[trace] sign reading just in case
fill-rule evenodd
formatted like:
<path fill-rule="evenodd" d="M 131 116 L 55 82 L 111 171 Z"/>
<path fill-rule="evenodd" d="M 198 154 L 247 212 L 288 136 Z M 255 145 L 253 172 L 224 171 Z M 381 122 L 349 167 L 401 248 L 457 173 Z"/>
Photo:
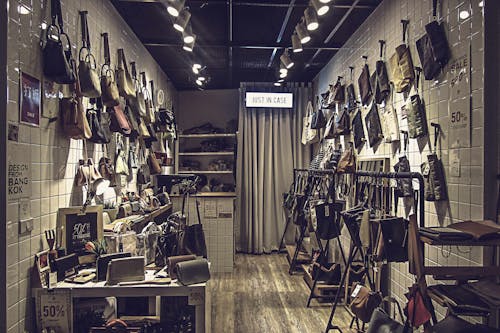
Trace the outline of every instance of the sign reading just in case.
<path fill-rule="evenodd" d="M 246 107 L 251 108 L 293 108 L 293 93 L 276 93 L 254 92 L 246 92 Z"/>

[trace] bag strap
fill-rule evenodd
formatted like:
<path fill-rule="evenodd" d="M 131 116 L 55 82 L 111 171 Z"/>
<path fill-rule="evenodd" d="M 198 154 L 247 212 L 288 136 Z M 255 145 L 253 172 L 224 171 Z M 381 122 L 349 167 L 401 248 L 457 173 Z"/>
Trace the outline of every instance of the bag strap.
<path fill-rule="evenodd" d="M 437 10 L 438 0 L 433 0 L 432 6 L 433 8 L 433 16 L 435 20 L 437 15 Z"/>
<path fill-rule="evenodd" d="M 87 17 L 88 11 L 79 11 L 80 16 L 81 20 L 81 26 L 82 42 L 82 46 L 83 48 L 87 48 L 89 50 L 91 49 L 90 40 Z"/>
<path fill-rule="evenodd" d="M 104 40 L 104 55 L 105 65 L 110 65 L 110 59 L 109 40 L 109 36 L 107 32 L 106 32 L 102 34 L 102 36 Z"/>
<path fill-rule="evenodd" d="M 417 66 L 416 68 L 415 66 L 415 88 L 418 95 L 419 92 L 419 88 L 420 80 L 422 69 L 422 68 Z"/>
<path fill-rule="evenodd" d="M 118 49 L 118 64 L 119 68 L 120 66 L 124 69 L 125 73 L 129 74 L 128 67 L 124 51 L 124 49 Z M 120 62 L 121 60 L 121 64 Z"/>
<path fill-rule="evenodd" d="M 382 61 L 383 57 L 383 54 L 385 42 L 385 40 L 380 40 L 378 41 L 380 45 L 380 58 Z"/>
<path fill-rule="evenodd" d="M 401 20 L 401 23 L 403 27 L 402 32 L 403 30 L 402 41 L 403 39 L 403 44 L 406 44 L 407 30 L 409 24 L 409 20 Z"/>
<path fill-rule="evenodd" d="M 132 62 L 130 63 L 131 67 L 131 74 L 134 80 L 137 80 L 137 73 L 136 66 L 136 62 Z"/>
<path fill-rule="evenodd" d="M 146 88 L 147 88 L 147 83 L 146 74 L 144 71 L 140 73 L 141 81 L 143 89 Z"/>
<path fill-rule="evenodd" d="M 155 91 L 154 82 L 155 81 L 151 80 L 148 82 L 150 83 L 151 95 L 151 102 L 154 108 L 155 105 L 155 102 L 153 96 L 155 96 Z"/>
<path fill-rule="evenodd" d="M 57 19 L 57 24 L 59 28 L 61 33 L 63 33 L 63 20 L 62 15 L 61 4 L 60 0 L 51 0 L 51 9 L 52 25 L 56 25 L 56 21 Z"/>

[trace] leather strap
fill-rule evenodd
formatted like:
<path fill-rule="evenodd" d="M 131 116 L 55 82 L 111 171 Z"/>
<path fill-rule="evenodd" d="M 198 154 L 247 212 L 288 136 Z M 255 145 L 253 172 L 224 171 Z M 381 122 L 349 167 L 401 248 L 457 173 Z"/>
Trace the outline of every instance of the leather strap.
<path fill-rule="evenodd" d="M 60 0 L 51 0 L 51 9 L 52 25 L 56 25 L 56 20 L 60 30 L 60 34 L 64 32 L 63 27 L 63 23 L 61 5 Z"/>
<path fill-rule="evenodd" d="M 79 14 L 80 14 L 81 22 L 82 45 L 82 47 L 87 48 L 89 51 L 91 47 L 90 42 L 90 38 L 88 26 L 87 17 L 88 11 L 80 11 Z"/>
<path fill-rule="evenodd" d="M 145 89 L 147 87 L 147 83 L 146 74 L 145 72 L 142 72 L 140 73 L 142 85 Z"/>
<path fill-rule="evenodd" d="M 154 98 L 155 94 L 154 81 L 152 80 L 150 80 L 150 84 L 151 92 L 151 102 L 154 107 L 155 104 Z"/>
<path fill-rule="evenodd" d="M 403 27 L 403 44 L 406 44 L 406 39 L 407 29 L 409 24 L 409 20 L 401 20 L 401 23 Z"/>
<path fill-rule="evenodd" d="M 132 62 L 130 63 L 131 67 L 131 74 L 134 80 L 137 80 L 137 73 L 136 66 L 136 62 Z"/>
<path fill-rule="evenodd" d="M 104 56 L 105 64 L 109 66 L 110 64 L 110 58 L 109 41 L 109 37 L 107 32 L 102 34 L 104 41 Z"/>
<path fill-rule="evenodd" d="M 123 68 L 127 74 L 129 73 L 126 59 L 124 51 L 124 49 L 118 49 L 118 66 L 119 68 Z"/>

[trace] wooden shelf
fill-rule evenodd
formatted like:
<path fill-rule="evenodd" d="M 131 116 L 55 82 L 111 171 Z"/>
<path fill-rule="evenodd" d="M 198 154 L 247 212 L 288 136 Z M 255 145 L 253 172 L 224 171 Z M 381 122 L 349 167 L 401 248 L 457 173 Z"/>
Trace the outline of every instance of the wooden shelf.
<path fill-rule="evenodd" d="M 296 263 L 299 264 L 306 264 L 310 262 L 311 261 L 311 257 L 308 253 L 300 251 L 297 257 Z M 295 251 L 296 246 L 294 245 L 286 245 L 286 248 L 288 256 L 290 261 L 293 259 Z"/>
<path fill-rule="evenodd" d="M 180 138 L 231 138 L 236 137 L 236 134 L 234 133 L 222 133 L 218 134 L 181 134 L 177 136 Z"/>
<path fill-rule="evenodd" d="M 231 174 L 234 172 L 230 170 L 226 171 L 184 171 L 180 170 L 179 172 L 178 170 L 178 174 Z"/>
<path fill-rule="evenodd" d="M 456 241 L 444 240 L 434 239 L 421 235 L 420 240 L 424 243 L 435 246 L 442 246 L 446 245 L 453 246 L 500 246 L 500 239 L 482 240 L 462 240 Z"/>
<path fill-rule="evenodd" d="M 233 156 L 234 154 L 234 152 L 229 152 L 225 151 L 227 152 L 181 152 L 177 155 L 182 156 Z"/>
<path fill-rule="evenodd" d="M 314 296 L 318 298 L 331 298 L 335 297 L 335 293 L 338 289 L 340 285 L 331 285 L 320 282 L 319 281 L 316 285 L 314 292 Z M 303 278 L 307 285 L 308 285 L 309 289 L 311 289 L 314 283 L 314 281 L 311 274 L 309 273 L 308 269 L 309 265 L 302 265 L 302 268 L 304 272 L 304 274 Z"/>

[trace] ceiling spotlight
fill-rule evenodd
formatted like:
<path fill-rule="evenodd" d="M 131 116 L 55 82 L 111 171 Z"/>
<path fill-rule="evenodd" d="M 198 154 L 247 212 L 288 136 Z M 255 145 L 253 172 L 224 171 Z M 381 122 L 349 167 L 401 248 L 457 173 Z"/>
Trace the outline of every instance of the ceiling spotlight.
<path fill-rule="evenodd" d="M 280 79 L 276 82 L 283 83 L 285 80 L 281 78 L 282 79 Z"/>
<path fill-rule="evenodd" d="M 293 51 L 294 53 L 298 53 L 303 51 L 303 48 L 300 39 L 296 33 L 295 32 L 292 36 L 292 43 Z"/>
<path fill-rule="evenodd" d="M 326 14 L 329 10 L 329 6 L 325 3 L 320 2 L 320 0 L 311 0 L 311 3 L 314 8 L 319 16 L 322 16 Z"/>
<path fill-rule="evenodd" d="M 195 74 L 199 74 L 202 67 L 201 64 L 195 63 L 194 65 L 193 63 L 192 69 Z"/>
<path fill-rule="evenodd" d="M 195 42 L 196 36 L 194 36 L 192 42 L 188 43 L 185 43 L 183 47 L 183 49 L 186 51 L 191 52 L 193 51 Z"/>
<path fill-rule="evenodd" d="M 288 52 L 287 48 L 281 56 L 280 59 L 284 66 L 288 69 L 292 68 L 294 66 L 294 62 L 291 59 L 288 53 Z"/>
<path fill-rule="evenodd" d="M 190 24 L 186 26 L 183 32 L 183 40 L 185 44 L 194 42 L 195 36 L 193 32 Z"/>
<path fill-rule="evenodd" d="M 280 87 L 278 86 L 281 86 L 281 82 L 276 82 L 275 81 L 274 86 Z"/>
<path fill-rule="evenodd" d="M 17 6 L 17 10 L 19 14 L 24 15 L 30 14 L 32 10 L 32 8 L 26 4 L 20 4 Z"/>
<path fill-rule="evenodd" d="M 469 11 L 465 10 L 461 10 L 459 13 L 459 15 L 460 19 L 464 20 L 468 18 L 469 18 L 470 14 Z"/>
<path fill-rule="evenodd" d="M 484 5 L 484 1 L 480 1 L 478 5 L 478 6 L 482 8 Z"/>
<path fill-rule="evenodd" d="M 309 42 L 311 39 L 311 38 L 307 29 L 304 22 L 302 20 L 296 27 L 296 32 L 300 40 L 301 44 L 305 44 Z"/>
<path fill-rule="evenodd" d="M 288 73 L 286 72 L 282 72 L 279 74 L 279 78 L 282 79 L 286 78 Z"/>
<path fill-rule="evenodd" d="M 176 17 L 178 17 L 181 11 L 184 7 L 185 0 L 169 0 L 167 6 L 167 10 L 170 15 Z"/>
<path fill-rule="evenodd" d="M 331 2 L 333 0 L 318 0 L 322 3 L 327 4 Z"/>
<path fill-rule="evenodd" d="M 280 63 L 280 67 L 279 72 L 282 73 L 287 73 L 288 71 L 288 70 L 285 65 L 281 62 Z"/>
<path fill-rule="evenodd" d="M 187 8 L 184 8 L 180 13 L 176 19 L 173 25 L 176 30 L 182 32 L 184 31 L 191 17 L 191 14 Z"/>
<path fill-rule="evenodd" d="M 203 82 L 199 80 L 196 80 L 196 84 L 199 86 L 202 86 L 203 84 Z"/>
<path fill-rule="evenodd" d="M 202 82 L 206 80 L 206 78 L 202 76 L 201 76 L 196 79 Z"/>
<path fill-rule="evenodd" d="M 317 30 L 319 26 L 318 19 L 317 15 L 315 11 L 312 7 L 308 7 L 305 11 L 304 13 L 307 29 L 307 30 L 312 31 Z"/>

